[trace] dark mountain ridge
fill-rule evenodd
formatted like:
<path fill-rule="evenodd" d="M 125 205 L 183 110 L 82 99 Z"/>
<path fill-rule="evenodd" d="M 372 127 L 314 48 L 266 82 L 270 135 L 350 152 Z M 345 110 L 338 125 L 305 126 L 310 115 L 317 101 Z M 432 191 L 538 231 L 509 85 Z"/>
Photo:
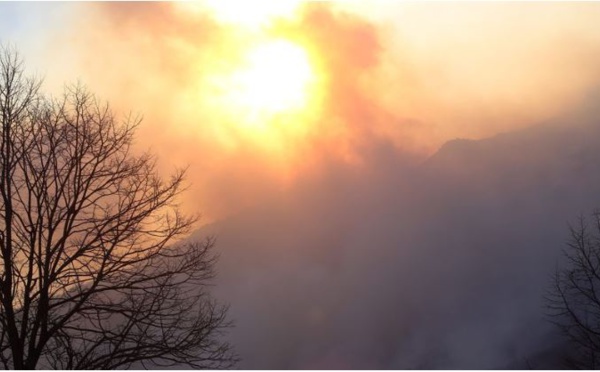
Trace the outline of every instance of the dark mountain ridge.
<path fill-rule="evenodd" d="M 479 369 L 517 367 L 559 368 L 554 361 L 542 356 L 564 350 L 561 338 L 544 317 L 543 295 L 568 235 L 567 223 L 600 205 L 600 120 L 583 116 L 561 118 L 533 127 L 480 140 L 456 140 L 450 141 L 418 168 L 395 167 L 387 152 L 374 152 L 367 175 L 336 165 L 326 174 L 243 213 L 199 230 L 198 236 L 216 233 L 221 257 L 216 293 L 229 303 L 236 325 L 230 337 L 242 357 L 244 368 L 410 368 Z"/>

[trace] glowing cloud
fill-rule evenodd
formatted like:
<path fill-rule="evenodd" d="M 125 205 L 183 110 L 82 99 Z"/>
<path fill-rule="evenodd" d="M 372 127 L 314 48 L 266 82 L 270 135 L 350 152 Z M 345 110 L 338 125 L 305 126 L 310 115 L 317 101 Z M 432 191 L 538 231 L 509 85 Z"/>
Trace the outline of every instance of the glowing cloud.
<path fill-rule="evenodd" d="M 228 76 L 223 77 L 225 81 L 223 89 L 225 93 L 223 99 L 227 104 L 241 110 L 247 114 L 244 118 L 245 124 L 253 126 L 266 126 L 273 115 L 289 111 L 297 111 L 307 108 L 310 100 L 310 89 L 315 83 L 316 78 L 308 56 L 305 50 L 300 46 L 284 39 L 275 39 L 262 43 L 248 51 L 239 67 Z"/>
<path fill-rule="evenodd" d="M 279 0 L 275 1 L 269 0 L 257 0 L 253 1 L 241 0 L 209 0 L 204 3 L 219 21 L 252 28 L 257 28 L 265 26 L 274 19 L 284 17 L 290 17 L 295 13 L 301 2 L 297 0 Z"/>
<path fill-rule="evenodd" d="M 235 75 L 234 79 L 239 79 L 241 86 L 242 100 L 252 107 L 278 112 L 303 106 L 307 102 L 306 89 L 312 77 L 311 67 L 307 56 L 302 48 L 287 41 L 279 40 L 263 44 L 252 50 L 248 56 L 248 67 Z"/>

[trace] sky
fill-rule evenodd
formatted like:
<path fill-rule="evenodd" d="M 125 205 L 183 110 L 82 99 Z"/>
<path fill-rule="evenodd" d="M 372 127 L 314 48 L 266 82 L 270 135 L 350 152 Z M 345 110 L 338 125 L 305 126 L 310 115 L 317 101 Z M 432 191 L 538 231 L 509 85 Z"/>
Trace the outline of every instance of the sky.
<path fill-rule="evenodd" d="M 592 3 L 427 3 L 383 1 L 366 4 L 359 2 L 256 2 L 249 5 L 232 0 L 219 2 L 153 3 L 2 3 L 2 42 L 17 45 L 32 73 L 44 78 L 47 91 L 59 92 L 65 84 L 81 81 L 102 99 L 111 103 L 117 112 L 142 114 L 145 120 L 139 131 L 140 148 L 151 147 L 164 161 L 165 172 L 171 165 L 190 165 L 195 192 L 206 196 L 192 208 L 201 209 L 209 221 L 249 205 L 257 197 L 289 186 L 301 175 L 318 172 L 321 158 L 360 165 L 362 148 L 372 139 L 390 140 L 398 151 L 420 160 L 432 154 L 446 141 L 455 138 L 481 138 L 547 119 L 576 105 L 578 100 L 595 88 L 597 47 L 600 34 L 595 26 L 600 7 Z M 254 173 L 253 182 L 242 181 Z"/>
<path fill-rule="evenodd" d="M 242 358 L 242 368 L 500 368 L 521 364 L 552 346 L 551 328 L 542 320 L 541 299 L 546 280 L 558 257 L 568 221 L 579 213 L 588 213 L 595 202 L 594 117 L 600 79 L 600 4 L 592 2 L 423 2 L 403 1 L 277 2 L 223 0 L 175 3 L 0 3 L 0 42 L 17 47 L 30 73 L 43 78 L 45 91 L 59 95 L 65 84 L 81 82 L 122 116 L 131 113 L 144 117 L 135 141 L 137 151 L 153 150 L 166 177 L 177 167 L 187 166 L 189 188 L 181 201 L 185 211 L 203 215 L 197 235 L 216 234 L 221 256 L 216 293 L 230 304 L 235 326 L 230 335 Z"/>

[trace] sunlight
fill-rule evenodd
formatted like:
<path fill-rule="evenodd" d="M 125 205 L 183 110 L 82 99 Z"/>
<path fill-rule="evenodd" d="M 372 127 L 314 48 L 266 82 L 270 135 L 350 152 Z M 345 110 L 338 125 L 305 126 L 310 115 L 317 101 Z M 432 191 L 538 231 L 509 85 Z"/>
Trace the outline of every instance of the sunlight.
<path fill-rule="evenodd" d="M 272 20 L 283 18 L 289 18 L 295 15 L 301 4 L 301 0 L 205 0 L 203 1 L 188 1 L 176 2 L 178 8 L 184 12 L 199 13 L 209 13 L 217 22 L 256 30 L 268 26 Z"/>
<path fill-rule="evenodd" d="M 181 103 L 182 110 L 188 110 L 190 115 L 202 111 L 210 111 L 220 124 L 212 129 L 223 147 L 233 151 L 242 143 L 252 143 L 259 148 L 272 154 L 277 153 L 279 157 L 285 157 L 288 151 L 314 130 L 318 118 L 321 113 L 327 81 L 317 55 L 311 53 L 311 47 L 281 36 L 275 37 L 265 36 L 254 40 L 251 44 L 231 49 L 231 53 L 221 65 L 214 65 L 211 74 L 200 74 L 196 91 L 192 90 Z"/>
<path fill-rule="evenodd" d="M 231 88 L 228 99 L 233 103 L 251 111 L 253 115 L 265 120 L 269 116 L 292 110 L 300 110 L 308 104 L 309 89 L 314 76 L 313 70 L 307 53 L 302 47 L 286 40 L 280 39 L 263 43 L 252 49 L 247 53 L 240 69 L 232 73 L 230 77 Z"/>
<path fill-rule="evenodd" d="M 245 0 L 206 0 L 205 3 L 219 21 L 250 27 L 254 28 L 264 26 L 270 21 L 275 18 L 292 16 L 301 3 L 297 0 L 255 0 L 251 1 Z"/>

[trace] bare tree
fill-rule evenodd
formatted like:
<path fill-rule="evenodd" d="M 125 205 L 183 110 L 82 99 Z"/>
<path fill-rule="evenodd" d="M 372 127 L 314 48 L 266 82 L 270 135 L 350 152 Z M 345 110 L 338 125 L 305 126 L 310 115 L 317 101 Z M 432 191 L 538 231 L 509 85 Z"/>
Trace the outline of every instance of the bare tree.
<path fill-rule="evenodd" d="M 181 191 L 184 172 L 179 171 L 166 181 L 157 176 L 154 158 L 148 154 L 135 156 L 131 150 L 134 131 L 139 121 L 131 118 L 120 124 L 107 105 L 100 104 L 81 87 L 69 88 L 61 99 L 45 99 L 40 93 L 40 83 L 24 75 L 22 64 L 16 52 L 3 47 L 0 51 L 0 104 L 1 118 L 0 169 L 0 361 L 6 369 L 54 368 L 97 369 L 165 367 L 175 365 L 213 368 L 230 366 L 235 360 L 227 343 L 220 341 L 220 334 L 228 325 L 225 319 L 226 308 L 217 305 L 207 292 L 208 280 L 212 278 L 215 257 L 211 252 L 214 240 L 186 244 L 183 239 L 195 220 L 179 212 L 176 200 Z"/>
<path fill-rule="evenodd" d="M 554 277 L 553 285 L 547 297 L 547 303 L 551 319 L 563 332 L 574 345 L 566 361 L 566 366 L 571 368 L 595 369 L 600 367 L 600 211 L 593 213 L 591 221 L 587 221 L 582 216 L 576 226 L 570 226 L 570 239 L 564 253 L 565 262 L 562 268 L 558 269 Z"/>

